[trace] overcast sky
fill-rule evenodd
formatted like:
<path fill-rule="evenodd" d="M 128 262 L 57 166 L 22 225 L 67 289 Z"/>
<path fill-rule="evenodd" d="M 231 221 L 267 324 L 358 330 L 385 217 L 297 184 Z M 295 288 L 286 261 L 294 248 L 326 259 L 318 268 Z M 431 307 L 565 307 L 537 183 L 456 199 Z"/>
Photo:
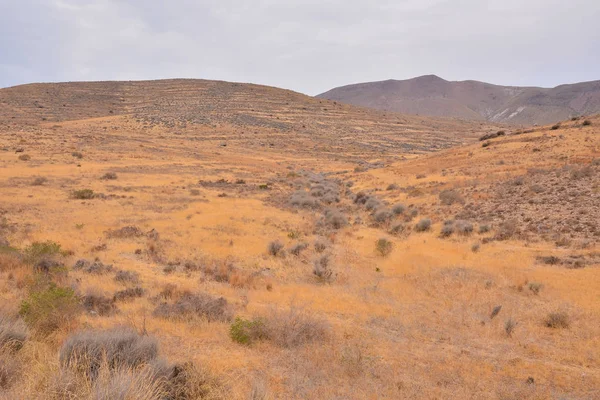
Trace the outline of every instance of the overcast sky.
<path fill-rule="evenodd" d="M 313 95 L 337 86 L 358 82 L 408 78 L 433 73 L 449 80 L 475 79 L 497 84 L 546 86 L 600 79 L 600 0 L 161 0 L 0 0 L 0 87 L 33 82 L 89 80 L 130 80 L 187 77 L 258 83 L 286 88 Z"/>

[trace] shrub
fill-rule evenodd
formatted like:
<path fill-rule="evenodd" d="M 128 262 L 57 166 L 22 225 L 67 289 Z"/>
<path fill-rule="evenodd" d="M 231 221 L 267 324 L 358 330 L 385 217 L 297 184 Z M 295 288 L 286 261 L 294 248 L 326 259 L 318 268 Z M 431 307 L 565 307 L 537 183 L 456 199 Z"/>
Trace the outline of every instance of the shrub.
<path fill-rule="evenodd" d="M 293 307 L 287 312 L 272 310 L 269 315 L 263 318 L 256 318 L 249 320 L 239 318 L 230 326 L 230 337 L 236 342 L 247 345 L 259 340 L 268 340 L 281 347 L 288 348 L 298 347 L 307 343 L 324 340 L 328 337 L 330 327 L 325 321 L 310 314 L 302 310 Z"/>
<path fill-rule="evenodd" d="M 311 196 L 306 192 L 301 190 L 296 192 L 291 196 L 290 201 L 290 205 L 297 206 L 303 208 L 314 208 L 318 207 L 318 200 Z"/>
<path fill-rule="evenodd" d="M 145 290 L 139 286 L 129 288 L 115 292 L 113 299 L 115 301 L 127 301 L 136 298 L 140 298 L 145 294 Z"/>
<path fill-rule="evenodd" d="M 314 244 L 314 248 L 317 253 L 321 253 L 326 250 L 328 244 L 327 243 L 324 239 L 317 239 Z"/>
<path fill-rule="evenodd" d="M 379 200 L 373 197 L 370 197 L 365 203 L 365 208 L 370 211 L 374 210 L 379 207 L 381 206 L 381 204 Z"/>
<path fill-rule="evenodd" d="M 394 215 L 400 215 L 404 213 L 406 209 L 407 208 L 403 205 L 401 204 L 397 204 L 392 207 L 392 211 Z"/>
<path fill-rule="evenodd" d="M 387 239 L 385 238 L 381 238 L 376 241 L 376 245 L 375 247 L 378 254 L 384 257 L 388 256 L 392 251 L 393 249 L 393 243 Z"/>
<path fill-rule="evenodd" d="M 489 225 L 485 224 L 483 225 L 479 225 L 479 233 L 482 234 L 488 233 L 491 229 Z"/>
<path fill-rule="evenodd" d="M 543 287 L 542 283 L 532 282 L 528 284 L 528 289 L 536 295 L 538 295 L 541 290 Z"/>
<path fill-rule="evenodd" d="M 337 209 L 329 209 L 324 212 L 325 223 L 330 227 L 334 229 L 340 229 L 347 225 L 348 221 L 346 217 Z"/>
<path fill-rule="evenodd" d="M 32 181 L 31 185 L 34 186 L 41 186 L 48 182 L 48 179 L 44 177 L 37 177 Z"/>
<path fill-rule="evenodd" d="M 74 199 L 85 200 L 94 199 L 96 195 L 95 194 L 93 190 L 89 189 L 82 189 L 80 190 L 76 190 L 71 193 L 71 197 Z"/>
<path fill-rule="evenodd" d="M 366 193 L 361 191 L 362 192 L 357 193 L 354 198 L 354 203 L 357 204 L 365 204 L 370 198 Z"/>
<path fill-rule="evenodd" d="M 55 242 L 51 241 L 47 241 L 45 242 L 34 242 L 30 245 L 25 248 L 23 252 L 24 259 L 27 263 L 34 264 L 44 259 L 51 258 L 57 256 L 63 255 L 63 251 L 61 249 L 61 245 Z"/>
<path fill-rule="evenodd" d="M 569 316 L 564 312 L 553 312 L 548 315 L 544 321 L 545 326 L 551 328 L 557 329 L 562 328 L 568 328 L 570 325 Z"/>
<path fill-rule="evenodd" d="M 462 220 L 458 220 L 454 223 L 456 230 L 456 232 L 461 235 L 469 235 L 473 232 L 474 228 L 472 223 L 467 221 Z"/>
<path fill-rule="evenodd" d="M 113 266 L 104 264 L 98 260 L 91 262 L 86 260 L 82 259 L 76 262 L 73 269 L 77 271 L 81 271 L 85 273 L 90 274 L 101 275 L 113 271 Z"/>
<path fill-rule="evenodd" d="M 330 267 L 330 260 L 328 255 L 322 255 L 315 260 L 313 264 L 314 268 L 313 269 L 313 274 L 320 280 L 326 282 L 330 282 L 333 278 L 333 272 Z"/>
<path fill-rule="evenodd" d="M 454 225 L 453 223 L 447 224 L 445 223 L 441 230 L 440 235 L 443 238 L 451 236 L 454 233 L 455 229 Z"/>
<path fill-rule="evenodd" d="M 259 318 L 248 320 L 236 317 L 235 321 L 231 324 L 229 334 L 232 340 L 240 344 L 249 345 L 258 340 L 266 338 L 264 326 L 264 322 Z"/>
<path fill-rule="evenodd" d="M 390 229 L 390 234 L 397 235 L 403 233 L 406 227 L 405 226 L 403 223 L 395 223 Z"/>
<path fill-rule="evenodd" d="M 115 275 L 114 280 L 121 283 L 128 283 L 137 284 L 139 281 L 139 274 L 136 272 L 132 271 L 120 270 Z"/>
<path fill-rule="evenodd" d="M 463 204 L 465 203 L 465 201 L 461 194 L 456 191 L 452 189 L 447 189 L 440 192 L 439 197 L 443 205 L 452 205 L 456 203 Z"/>
<path fill-rule="evenodd" d="M 26 154 L 23 154 L 18 157 L 18 159 L 21 161 L 27 161 L 31 160 L 31 156 Z"/>
<path fill-rule="evenodd" d="M 471 251 L 475 253 L 479 251 L 481 246 L 481 244 L 479 243 L 474 243 L 471 248 Z"/>
<path fill-rule="evenodd" d="M 79 304 L 72 289 L 63 287 L 59 287 L 51 283 L 47 289 L 40 291 L 34 291 L 21 303 L 19 313 L 23 318 L 26 324 L 34 329 L 41 335 L 49 334 L 69 323 L 73 319 L 79 311 Z"/>
<path fill-rule="evenodd" d="M 222 297 L 217 298 L 205 293 L 194 294 L 186 293 L 173 304 L 164 303 L 157 306 L 153 313 L 154 316 L 161 318 L 180 320 L 196 317 L 206 318 L 209 321 L 229 321 L 231 318 L 231 312 L 227 300 Z"/>
<path fill-rule="evenodd" d="M 430 230 L 431 226 L 432 223 L 430 219 L 426 218 L 424 219 L 422 219 L 416 224 L 415 229 L 418 232 L 424 232 Z"/>
<path fill-rule="evenodd" d="M 578 180 L 576 179 L 588 178 L 593 177 L 594 173 L 594 169 L 590 166 L 586 166 L 579 169 L 575 169 L 571 170 L 570 175 L 571 179 Z"/>
<path fill-rule="evenodd" d="M 582 124 L 584 126 L 588 126 L 592 125 L 592 122 L 589 120 L 584 120 Z"/>
<path fill-rule="evenodd" d="M 517 324 L 512 318 L 510 318 L 505 322 L 504 326 L 505 332 L 508 337 L 512 337 L 512 333 L 513 334 Z"/>
<path fill-rule="evenodd" d="M 102 175 L 100 179 L 105 180 L 116 180 L 118 177 L 116 173 L 112 172 L 108 172 L 103 175 Z"/>
<path fill-rule="evenodd" d="M 391 184 L 387 186 L 386 190 L 389 191 L 398 190 L 400 187 L 396 184 Z"/>
<path fill-rule="evenodd" d="M 69 337 L 62 346 L 59 356 L 60 362 L 63 367 L 72 367 L 93 377 L 97 375 L 99 368 L 104 359 L 111 371 L 126 368 L 135 368 L 149 363 L 156 359 L 158 352 L 158 345 L 154 338 L 140 335 L 132 329 L 124 328 L 116 328 L 105 331 L 83 331 Z"/>
<path fill-rule="evenodd" d="M 268 248 L 268 253 L 273 256 L 277 256 L 280 255 L 285 245 L 278 240 L 269 243 Z"/>
<path fill-rule="evenodd" d="M 518 233 L 518 229 L 516 220 L 508 220 L 501 223 L 499 227 L 495 236 L 495 240 L 508 240 L 514 236 Z"/>
<path fill-rule="evenodd" d="M 6 349 L 12 351 L 19 350 L 27 339 L 29 335 L 28 332 L 27 327 L 23 320 L 9 317 L 0 313 L 0 354 L 2 349 Z"/>
<path fill-rule="evenodd" d="M 290 249 L 290 253 L 296 256 L 299 256 L 301 252 L 308 248 L 308 244 L 306 243 L 297 243 Z"/>
<path fill-rule="evenodd" d="M 392 218 L 392 214 L 393 213 L 386 209 L 381 208 L 375 211 L 374 215 L 373 213 L 373 218 L 376 223 L 380 224 L 384 224 L 388 222 Z"/>
<path fill-rule="evenodd" d="M 105 232 L 106 238 L 131 238 L 144 236 L 143 231 L 139 228 L 135 226 L 127 226 L 114 230 L 109 230 Z"/>
<path fill-rule="evenodd" d="M 555 256 L 539 256 L 535 258 L 538 262 L 549 265 L 557 265 L 561 263 L 561 259 Z"/>
<path fill-rule="evenodd" d="M 100 316 L 109 316 L 114 314 L 117 312 L 117 308 L 114 302 L 114 298 L 108 298 L 98 291 L 91 288 L 82 299 L 81 298 L 84 309 L 89 312 L 94 313 Z"/>
<path fill-rule="evenodd" d="M 72 152 L 71 154 L 74 158 L 81 159 L 83 158 L 83 154 L 80 152 Z"/>
<path fill-rule="evenodd" d="M 561 124 L 559 123 L 556 124 L 551 127 L 551 130 L 558 130 L 561 126 Z"/>

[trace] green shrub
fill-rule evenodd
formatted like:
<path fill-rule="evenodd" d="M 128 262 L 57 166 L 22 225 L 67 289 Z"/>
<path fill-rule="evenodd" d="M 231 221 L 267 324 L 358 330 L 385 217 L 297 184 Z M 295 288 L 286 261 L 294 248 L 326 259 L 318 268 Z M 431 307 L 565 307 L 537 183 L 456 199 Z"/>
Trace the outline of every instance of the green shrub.
<path fill-rule="evenodd" d="M 82 189 L 80 190 L 76 190 L 72 192 L 71 196 L 75 199 L 85 200 L 92 199 L 96 196 L 93 190 L 89 189 Z"/>
<path fill-rule="evenodd" d="M 240 344 L 249 345 L 258 340 L 262 339 L 264 335 L 263 330 L 264 326 L 264 322 L 260 319 L 247 320 L 239 317 L 236 317 L 235 321 L 231 324 L 229 333 L 232 340 Z"/>
<path fill-rule="evenodd" d="M 26 324 L 34 329 L 41 335 L 52 333 L 72 320 L 80 310 L 79 303 L 72 288 L 59 287 L 51 282 L 47 289 L 33 292 L 21 303 L 19 313 L 23 318 Z"/>
<path fill-rule="evenodd" d="M 50 258 L 50 257 L 63 255 L 64 253 L 61 249 L 61 245 L 55 242 L 51 241 L 47 241 L 45 242 L 35 242 L 25 248 L 23 252 L 26 262 L 33 264 L 45 258 Z"/>

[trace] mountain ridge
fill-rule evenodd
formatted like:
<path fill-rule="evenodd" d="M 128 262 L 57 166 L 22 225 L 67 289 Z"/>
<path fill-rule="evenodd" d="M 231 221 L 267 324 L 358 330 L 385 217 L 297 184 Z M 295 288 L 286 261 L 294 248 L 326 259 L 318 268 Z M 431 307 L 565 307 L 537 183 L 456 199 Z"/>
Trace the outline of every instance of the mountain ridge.
<path fill-rule="evenodd" d="M 517 125 L 549 124 L 575 116 L 600 113 L 600 80 L 561 85 L 551 88 L 528 86 L 503 86 L 474 80 L 456 81 L 448 81 L 436 75 L 424 75 L 415 78 L 404 80 L 391 79 L 387 80 L 346 85 L 332 89 L 315 97 L 386 111 L 408 114 L 459 118 Z"/>

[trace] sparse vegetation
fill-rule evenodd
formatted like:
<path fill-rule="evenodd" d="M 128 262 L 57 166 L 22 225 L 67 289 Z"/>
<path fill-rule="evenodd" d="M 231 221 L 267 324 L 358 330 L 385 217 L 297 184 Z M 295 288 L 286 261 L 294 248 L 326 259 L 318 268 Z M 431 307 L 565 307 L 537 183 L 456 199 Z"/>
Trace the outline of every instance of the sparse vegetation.
<path fill-rule="evenodd" d="M 330 259 L 328 255 L 324 254 L 316 259 L 314 262 L 313 274 L 322 282 L 330 282 L 333 278 L 333 272 L 330 266 Z"/>
<path fill-rule="evenodd" d="M 442 204 L 448 206 L 452 205 L 456 203 L 460 204 L 464 204 L 466 202 L 465 201 L 461 194 L 459 193 L 455 190 L 451 189 L 448 189 L 443 191 L 439 193 L 439 198 Z"/>
<path fill-rule="evenodd" d="M 201 293 L 195 294 L 188 293 L 184 294 L 172 304 L 166 303 L 162 303 L 155 308 L 153 315 L 160 318 L 180 320 L 187 320 L 191 318 L 203 318 L 210 322 L 215 321 L 228 322 L 232 317 L 232 312 L 226 299 L 222 297 L 215 297 L 205 293 Z"/>
<path fill-rule="evenodd" d="M 545 318 L 544 322 L 545 326 L 550 328 L 557 329 L 564 329 L 569 328 L 570 324 L 570 320 L 568 314 L 564 312 L 552 312 Z"/>
<path fill-rule="evenodd" d="M 269 243 L 268 248 L 268 253 L 273 256 L 276 256 L 281 255 L 284 248 L 284 244 L 278 240 Z"/>
<path fill-rule="evenodd" d="M 430 219 L 426 218 L 425 219 L 421 219 L 415 226 L 415 230 L 418 232 L 424 232 L 430 230 L 432 223 Z"/>
<path fill-rule="evenodd" d="M 108 172 L 103 175 L 102 176 L 100 179 L 105 180 L 116 180 L 118 177 L 116 173 L 112 172 Z"/>
<path fill-rule="evenodd" d="M 40 336 L 48 335 L 61 328 L 68 327 L 78 313 L 80 309 L 78 301 L 73 290 L 69 288 L 56 286 L 55 284 L 50 284 L 47 288 L 37 291 L 31 292 L 27 298 L 21 302 L 19 313 L 28 326 L 35 330 Z"/>
<path fill-rule="evenodd" d="M 89 189 L 79 189 L 81 190 L 76 190 L 71 193 L 71 197 L 74 199 L 83 200 L 87 200 L 94 199 L 96 196 L 93 190 Z"/>
<path fill-rule="evenodd" d="M 388 256 L 392 251 L 393 249 L 393 243 L 388 240 L 389 239 L 383 238 L 381 238 L 376 241 L 376 245 L 375 247 L 377 252 L 380 256 L 384 257 Z"/>

